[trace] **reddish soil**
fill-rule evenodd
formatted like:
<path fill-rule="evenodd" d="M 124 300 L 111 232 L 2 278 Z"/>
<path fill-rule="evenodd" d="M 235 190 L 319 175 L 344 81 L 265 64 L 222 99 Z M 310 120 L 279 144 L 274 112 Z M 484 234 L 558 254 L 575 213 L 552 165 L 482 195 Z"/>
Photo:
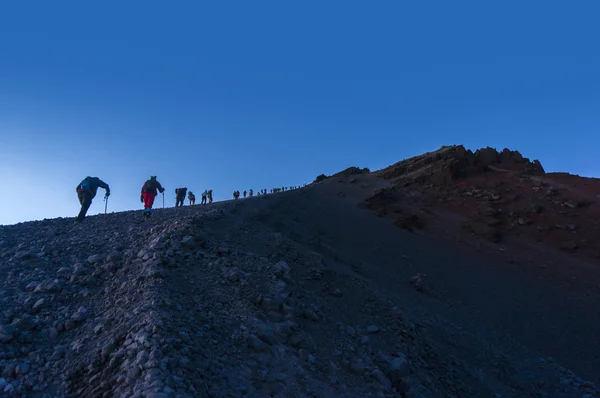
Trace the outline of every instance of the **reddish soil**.
<path fill-rule="evenodd" d="M 395 217 L 399 226 L 412 230 L 416 224 L 430 233 L 440 233 L 440 228 L 426 228 L 427 224 L 443 224 L 449 236 L 477 235 L 502 246 L 528 248 L 534 247 L 567 252 L 572 256 L 597 262 L 600 257 L 600 233 L 599 229 L 600 209 L 600 179 L 586 178 L 564 173 L 544 173 L 538 163 L 529 162 L 526 158 L 522 163 L 504 162 L 488 163 L 479 168 L 478 150 L 475 154 L 466 151 L 461 147 L 447 147 L 434 152 L 405 160 L 375 174 L 390 182 L 391 186 L 380 191 L 366 202 L 366 206 L 380 214 Z M 532 168 L 537 168 L 536 172 L 531 173 Z"/>

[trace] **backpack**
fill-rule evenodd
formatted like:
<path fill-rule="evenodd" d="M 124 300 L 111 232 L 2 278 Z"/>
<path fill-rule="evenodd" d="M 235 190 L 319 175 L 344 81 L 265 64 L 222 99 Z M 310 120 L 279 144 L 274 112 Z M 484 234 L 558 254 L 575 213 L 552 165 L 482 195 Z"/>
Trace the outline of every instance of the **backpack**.
<path fill-rule="evenodd" d="M 143 191 L 146 192 L 153 192 L 156 188 L 155 183 L 151 180 L 147 180 L 144 185 L 143 187 Z"/>
<path fill-rule="evenodd" d="M 80 183 L 80 191 L 91 191 L 91 179 L 87 178 Z"/>

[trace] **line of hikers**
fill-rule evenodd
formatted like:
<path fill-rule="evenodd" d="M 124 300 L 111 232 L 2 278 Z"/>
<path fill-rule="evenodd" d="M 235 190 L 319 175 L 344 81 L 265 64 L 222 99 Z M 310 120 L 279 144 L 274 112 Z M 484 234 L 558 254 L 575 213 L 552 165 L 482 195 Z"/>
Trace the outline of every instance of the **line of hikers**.
<path fill-rule="evenodd" d="M 80 211 L 76 219 L 77 223 L 83 221 L 97 193 L 98 188 L 102 188 L 106 190 L 105 199 L 106 201 L 110 195 L 110 190 L 109 185 L 98 178 L 88 176 L 77 185 L 76 190 L 81 207 Z M 155 199 L 159 192 L 163 194 L 163 208 L 164 206 L 164 194 L 165 190 L 157 180 L 157 176 L 152 176 L 142 185 L 140 200 L 144 205 L 144 217 L 150 217 L 152 213 L 152 209 Z M 193 192 L 184 187 L 175 189 L 176 199 L 176 207 L 183 207 L 186 197 L 186 193 L 190 205 L 195 205 L 196 198 Z M 202 192 L 201 199 L 201 204 L 209 204 L 213 202 L 213 192 L 211 188 Z M 271 194 L 300 188 L 300 186 L 289 186 L 291 187 L 272 188 L 270 191 Z M 252 188 L 248 191 L 243 191 L 243 197 L 254 197 L 254 192 Z M 240 191 L 234 191 L 233 195 L 234 199 L 239 199 L 240 195 Z M 257 194 L 258 196 L 267 194 L 267 189 L 262 189 Z"/>
<path fill-rule="evenodd" d="M 84 219 L 97 193 L 98 188 L 105 188 L 105 201 L 110 195 L 110 189 L 108 184 L 96 177 L 92 177 L 88 176 L 77 185 L 76 190 L 81 207 L 80 211 L 75 222 L 82 222 Z M 159 192 L 163 194 L 163 208 L 164 206 L 164 194 L 165 190 L 155 176 L 151 176 L 143 185 L 141 191 L 140 200 L 144 205 L 144 217 L 150 217 L 152 213 L 152 209 L 155 199 Z M 187 188 L 178 188 L 175 190 L 176 196 L 176 207 L 183 206 L 186 196 L 186 192 L 191 205 L 195 204 L 195 196 L 191 190 L 188 194 Z M 213 192 L 210 188 L 202 193 L 202 204 L 213 203 Z"/>
<path fill-rule="evenodd" d="M 184 205 L 185 198 L 187 193 L 187 197 L 190 205 L 195 205 L 196 199 L 195 194 L 191 191 L 187 192 L 187 189 L 188 188 L 178 188 L 175 190 L 176 196 L 176 207 L 180 207 Z M 206 190 L 201 194 L 201 204 L 207 204 L 213 202 L 213 193 L 212 189 Z"/>
<path fill-rule="evenodd" d="M 271 194 L 285 191 L 298 189 L 302 187 L 300 186 L 291 186 L 289 187 L 273 188 L 269 191 Z M 244 190 L 243 192 L 243 196 L 244 198 L 249 197 L 254 197 L 254 192 L 252 188 L 248 191 Z M 237 190 L 233 192 L 233 198 L 235 199 L 239 199 L 241 195 L 240 193 L 241 192 Z M 267 193 L 267 189 L 263 189 L 259 191 L 258 190 L 257 196 L 264 195 L 268 194 Z M 307 183 L 302 186 L 306 187 Z"/>

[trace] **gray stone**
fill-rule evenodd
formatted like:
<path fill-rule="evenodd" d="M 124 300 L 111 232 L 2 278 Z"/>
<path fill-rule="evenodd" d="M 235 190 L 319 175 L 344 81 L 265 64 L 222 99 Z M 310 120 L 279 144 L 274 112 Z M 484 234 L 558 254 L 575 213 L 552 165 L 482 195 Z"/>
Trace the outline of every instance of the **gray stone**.
<path fill-rule="evenodd" d="M 26 285 L 25 289 L 30 292 L 35 290 L 38 285 L 38 283 L 36 282 L 31 282 Z"/>
<path fill-rule="evenodd" d="M 396 387 L 402 383 L 403 378 L 409 375 L 410 371 L 410 365 L 407 358 L 404 354 L 400 354 L 400 355 L 392 360 L 389 365 L 389 376 L 392 383 Z"/>
<path fill-rule="evenodd" d="M 23 260 L 28 259 L 34 258 L 35 256 L 35 254 L 29 251 L 18 251 L 14 256 L 15 259 Z"/>
<path fill-rule="evenodd" d="M 41 310 L 45 303 L 45 299 L 44 298 L 40 298 L 40 299 L 36 301 L 32 308 L 32 309 L 34 312 L 38 312 Z"/>
<path fill-rule="evenodd" d="M 8 395 L 12 395 L 15 391 L 16 389 L 14 385 L 9 383 L 10 384 L 7 384 L 3 391 L 4 393 Z"/>
<path fill-rule="evenodd" d="M 3 378 L 0 378 L 0 391 L 3 391 L 6 386 L 6 385 L 10 384 Z"/>
<path fill-rule="evenodd" d="M 248 339 L 248 346 L 254 350 L 259 351 L 263 351 L 266 347 L 264 343 L 255 335 L 251 334 Z"/>
<path fill-rule="evenodd" d="M 35 329 L 38 323 L 34 318 L 28 315 L 26 315 L 14 321 L 14 326 L 15 326 L 20 330 L 30 330 Z"/>
<path fill-rule="evenodd" d="M 560 250 L 567 251 L 574 251 L 578 249 L 579 247 L 577 243 L 573 241 L 566 241 L 560 244 Z"/>
<path fill-rule="evenodd" d="M 117 263 L 123 260 L 123 255 L 121 252 L 117 251 L 112 251 L 107 257 L 107 261 Z"/>
<path fill-rule="evenodd" d="M 274 274 L 279 278 L 289 277 L 291 270 L 290 266 L 284 261 L 280 261 L 274 265 Z"/>
<path fill-rule="evenodd" d="M 339 289 L 335 289 L 331 292 L 331 296 L 332 295 L 336 297 L 341 297 L 343 294 L 341 290 Z"/>
<path fill-rule="evenodd" d="M 232 282 L 236 282 L 240 280 L 240 273 L 237 267 L 234 267 L 229 269 L 225 272 L 225 276 L 228 281 Z"/>
<path fill-rule="evenodd" d="M 8 343 L 13 340 L 14 337 L 17 332 L 17 328 L 11 325 L 0 325 L 0 342 L 3 343 Z"/>
<path fill-rule="evenodd" d="M 18 364 L 15 370 L 15 373 L 18 375 L 24 375 L 28 374 L 31 368 L 30 364 L 28 363 L 22 363 Z"/>
<path fill-rule="evenodd" d="M 91 269 L 86 267 L 82 264 L 75 264 L 73 268 L 73 272 L 72 274 L 76 276 L 82 276 L 87 275 L 91 273 Z"/>
<path fill-rule="evenodd" d="M 88 314 L 89 316 L 87 309 L 83 306 L 81 306 L 71 317 L 72 320 L 76 322 L 81 322 L 88 318 Z"/>
<path fill-rule="evenodd" d="M 181 245 L 186 248 L 192 248 L 196 246 L 196 242 L 194 238 L 194 237 L 187 235 L 189 236 L 185 236 L 181 241 Z"/>
<path fill-rule="evenodd" d="M 379 327 L 372 325 L 367 327 L 367 332 L 371 334 L 378 333 L 380 331 Z"/>
<path fill-rule="evenodd" d="M 64 282 L 60 280 L 56 279 L 50 279 L 44 281 L 36 287 L 34 291 L 36 292 L 40 292 L 59 293 L 62 289 L 64 285 Z"/>
<path fill-rule="evenodd" d="M 306 310 L 302 312 L 302 317 L 317 322 L 319 321 L 319 317 L 318 316 L 314 311 L 308 310 Z"/>
<path fill-rule="evenodd" d="M 102 262 L 104 260 L 104 256 L 100 254 L 96 254 L 88 257 L 87 262 L 91 264 L 94 264 Z"/>
<path fill-rule="evenodd" d="M 424 284 L 422 275 L 419 273 L 415 275 L 410 279 L 410 282 L 417 291 L 422 292 L 424 289 Z"/>

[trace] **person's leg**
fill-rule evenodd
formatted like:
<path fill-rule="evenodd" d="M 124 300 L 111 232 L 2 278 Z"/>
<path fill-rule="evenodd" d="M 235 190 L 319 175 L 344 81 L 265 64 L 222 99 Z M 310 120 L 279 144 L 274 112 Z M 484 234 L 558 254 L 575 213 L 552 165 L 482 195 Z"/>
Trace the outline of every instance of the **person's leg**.
<path fill-rule="evenodd" d="M 81 195 L 82 198 L 80 199 L 81 205 L 81 209 L 79 214 L 77 218 L 77 221 L 82 222 L 85 218 L 86 214 L 90 207 L 92 202 L 92 197 L 91 193 L 87 192 L 83 192 Z"/>

